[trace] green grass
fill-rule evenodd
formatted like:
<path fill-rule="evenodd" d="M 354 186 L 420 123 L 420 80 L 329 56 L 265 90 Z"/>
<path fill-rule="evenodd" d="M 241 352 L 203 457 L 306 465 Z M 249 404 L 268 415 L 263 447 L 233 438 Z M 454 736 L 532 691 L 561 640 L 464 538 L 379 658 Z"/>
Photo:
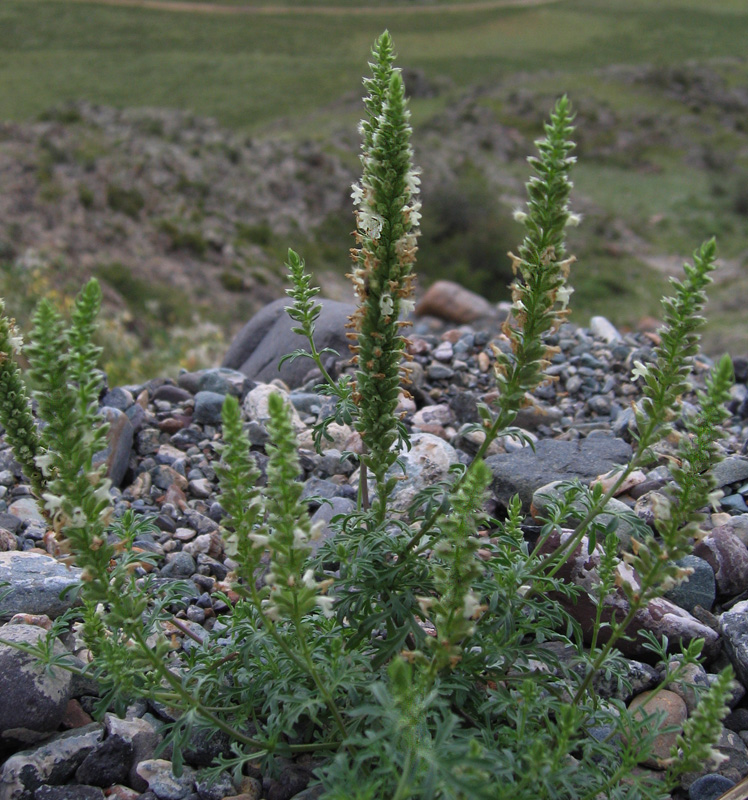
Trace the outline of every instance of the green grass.
<path fill-rule="evenodd" d="M 387 25 L 394 35 L 403 65 L 421 67 L 431 76 L 447 76 L 459 86 L 498 81 L 518 71 L 560 70 L 579 75 L 609 63 L 677 63 L 685 59 L 743 55 L 748 34 L 748 8 L 736 0 L 719 3 L 632 0 L 624 5 L 601 0 L 569 0 L 534 8 L 425 14 L 414 4 L 412 14 L 381 12 L 351 17 L 343 7 L 338 15 L 218 15 L 157 11 L 54 0 L 4 0 L 0 7 L 0 106 L 3 119 L 31 119 L 61 101 L 84 98 L 117 106 L 175 106 L 218 118 L 225 125 L 252 130 L 283 116 L 302 116 L 350 91 L 357 91 L 371 41 Z M 566 89 L 561 79 L 555 91 Z"/>

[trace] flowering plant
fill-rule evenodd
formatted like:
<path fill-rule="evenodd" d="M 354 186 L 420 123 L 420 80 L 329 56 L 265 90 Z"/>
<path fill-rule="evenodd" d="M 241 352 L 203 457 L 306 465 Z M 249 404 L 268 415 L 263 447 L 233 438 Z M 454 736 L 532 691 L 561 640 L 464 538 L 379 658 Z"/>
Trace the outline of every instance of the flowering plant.
<path fill-rule="evenodd" d="M 522 533 L 521 503 L 515 497 L 504 521 L 489 520 L 482 509 L 491 473 L 482 458 L 492 441 L 507 432 L 531 392 L 544 380 L 553 349 L 546 339 L 565 317 L 571 291 L 564 228 L 579 221 L 569 208 L 573 116 L 567 98 L 558 101 L 532 164 L 527 211 L 517 212 L 527 231 L 514 262 L 512 321 L 504 327 L 511 349 L 496 351 L 497 407 L 481 409 L 483 443 L 471 464 L 458 472 L 439 504 L 416 502 L 410 515 L 391 510 L 397 456 L 409 438 L 397 415 L 405 348 L 400 318 L 411 302 L 420 207 L 402 79 L 395 67 L 392 40 L 385 32 L 374 47 L 361 133 L 363 177 L 353 188 L 357 228 L 351 275 L 359 304 L 351 322 L 356 379 L 333 381 L 314 343 L 315 290 L 298 254 L 289 251 L 291 317 L 311 347 L 288 357 L 309 356 L 320 368 L 326 393 L 336 398 L 335 420 L 353 422 L 363 441 L 361 499 L 358 510 L 337 520 L 337 535 L 310 555 L 316 532 L 301 501 L 298 452 L 289 410 L 277 393 L 269 398 L 268 483 L 261 490 L 237 401 L 229 395 L 223 407 L 224 450 L 219 468 L 225 541 L 235 560 L 230 613 L 185 656 L 174 651 L 164 629 L 179 593 L 134 575 L 150 558 L 132 549 L 135 538 L 153 525 L 130 512 L 113 522 L 107 482 L 92 461 L 106 434 L 96 409 L 98 376 L 91 336 L 100 295 L 95 281 L 82 290 L 69 331 L 50 302 L 40 305 L 28 355 L 43 429 L 38 432 L 14 354 L 20 344 L 10 322 L 0 315 L 0 421 L 56 533 L 58 554 L 84 567 L 82 630 L 93 660 L 83 671 L 97 678 L 101 709 L 120 709 L 139 696 L 177 710 L 165 733 L 177 774 L 193 729 L 219 730 L 235 743 L 206 771 L 212 778 L 229 769 L 238 780 L 249 767 L 272 768 L 274 757 L 314 756 L 315 778 L 325 800 L 430 798 L 531 800 L 664 797 L 686 771 L 712 756 L 732 684 L 730 670 L 723 671 L 704 694 L 658 774 L 637 767 L 651 756 L 661 720 L 629 711 L 618 696 L 603 695 L 593 679 L 603 672 L 626 684 L 616 646 L 639 608 L 684 576 L 673 561 L 688 551 L 699 510 L 709 501 L 719 433 L 733 372 L 727 357 L 717 364 L 682 437 L 671 492 L 651 530 L 625 550 L 612 530 L 598 521 L 614 490 L 568 486 L 549 504 L 540 544 L 531 550 Z M 654 363 L 635 369 L 645 394 L 636 416 L 639 451 L 614 482 L 619 485 L 668 433 L 698 345 L 699 313 L 714 262 L 714 243 L 705 244 L 665 305 L 666 321 Z M 581 590 L 558 575 L 584 537 L 592 551 L 602 539 L 593 644 L 586 650 L 574 622 L 553 595 L 575 600 Z M 660 686 L 680 680 L 699 657 L 701 644 L 690 644 Z M 620 588 L 630 606 L 623 619 L 603 622 L 606 599 Z M 44 644 L 27 648 L 52 666 L 80 670 Z M 635 567 L 641 578 L 637 588 L 616 579 L 622 563 Z M 649 640 L 654 657 L 668 663 L 667 643 Z M 494 528 L 478 556 L 478 528 Z M 564 540 L 560 528 L 571 520 L 575 528 Z M 324 423 L 315 440 L 324 447 Z M 57 621 L 52 637 L 70 618 Z M 597 635 L 608 626 L 605 645 Z"/>

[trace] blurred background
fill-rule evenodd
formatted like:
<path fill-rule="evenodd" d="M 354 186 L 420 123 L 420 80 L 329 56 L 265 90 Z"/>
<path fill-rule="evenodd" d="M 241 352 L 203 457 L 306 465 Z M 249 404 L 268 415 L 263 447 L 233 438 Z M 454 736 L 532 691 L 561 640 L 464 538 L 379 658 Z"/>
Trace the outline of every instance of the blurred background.
<path fill-rule="evenodd" d="M 105 296 L 101 341 L 112 386 L 218 363 L 234 332 L 261 306 L 284 294 L 286 248 L 298 250 L 328 297 L 353 299 L 346 280 L 353 223 L 349 186 L 359 175 L 357 124 L 363 113 L 361 84 L 374 38 L 387 27 L 393 35 L 411 103 L 416 163 L 422 168 L 423 221 L 417 270 L 422 289 L 440 277 L 454 280 L 494 301 L 508 298 L 509 251 L 523 236 L 511 213 L 523 204 L 528 157 L 557 96 L 568 93 L 577 113 L 574 210 L 584 215 L 582 225 L 570 233 L 570 250 L 579 258 L 572 271 L 572 321 L 583 325 L 600 313 L 625 330 L 654 324 L 667 282 L 703 239 L 717 235 L 721 266 L 713 291 L 705 347 L 710 352 L 748 353 L 748 4 L 743 0 L 464 0 L 225 0 L 194 3 L 171 0 L 3 0 L 0 4 L 0 294 L 24 329 L 37 299 L 50 294 L 65 306 L 91 274 L 100 278 Z"/>

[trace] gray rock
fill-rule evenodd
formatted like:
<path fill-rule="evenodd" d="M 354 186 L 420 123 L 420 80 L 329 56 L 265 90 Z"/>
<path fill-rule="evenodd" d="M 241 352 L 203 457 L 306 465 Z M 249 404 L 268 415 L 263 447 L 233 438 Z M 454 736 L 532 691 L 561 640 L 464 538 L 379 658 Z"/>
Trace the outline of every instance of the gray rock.
<path fill-rule="evenodd" d="M 332 498 L 329 503 L 323 503 L 315 512 L 311 518 L 312 525 L 322 522 L 325 526 L 321 531 L 318 538 L 314 539 L 309 542 L 312 550 L 312 556 L 316 553 L 325 541 L 329 540 L 333 535 L 333 531 L 329 528 L 329 524 L 332 518 L 341 514 L 348 514 L 354 511 L 356 506 L 355 502 L 347 498 L 337 496 Z"/>
<path fill-rule="evenodd" d="M 120 486 L 127 470 L 134 440 L 134 429 L 132 423 L 126 413 L 113 407 L 105 407 L 101 409 L 103 415 L 109 424 L 107 435 L 108 444 L 106 449 L 94 455 L 93 464 L 95 466 L 106 462 L 107 474 L 115 488 Z"/>
<path fill-rule="evenodd" d="M 243 397 L 252 386 L 252 382 L 240 371 L 223 367 L 202 370 L 198 383 L 198 391 L 205 391 L 214 392 L 225 395 L 231 394 L 237 397 Z"/>
<path fill-rule="evenodd" d="M 103 727 L 99 722 L 91 724 L 55 735 L 39 746 L 18 752 L 8 758 L 0 771 L 0 799 L 5 800 L 34 800 L 35 790 L 44 785 L 59 785 L 70 779 L 86 756 L 103 740 Z"/>
<path fill-rule="evenodd" d="M 493 474 L 492 490 L 499 502 L 506 506 L 514 494 L 519 494 L 525 508 L 529 508 L 535 490 L 555 480 L 571 480 L 577 478 L 586 484 L 596 477 L 610 471 L 617 465 L 627 462 L 631 457 L 631 447 L 621 440 L 610 436 L 597 436 L 575 441 L 544 439 L 539 441 L 534 450 L 526 448 L 510 453 L 487 457 L 486 462 Z"/>
<path fill-rule="evenodd" d="M 748 480 L 748 458 L 741 456 L 734 455 L 726 458 L 714 466 L 713 473 L 717 488 Z"/>
<path fill-rule="evenodd" d="M 94 786 L 78 784 L 79 785 L 57 786 L 42 786 L 36 789 L 34 795 L 34 800 L 105 800 L 105 795 L 101 788 Z"/>
<path fill-rule="evenodd" d="M 71 673 L 60 668 L 48 671 L 38 659 L 15 648 L 10 644 L 0 644 L 0 737 L 5 740 L 26 741 L 35 738 L 32 734 L 44 734 L 55 731 L 59 725 L 70 697 Z M 0 630 L 0 641 L 32 646 L 48 634 L 44 629 L 31 625 L 4 625 Z M 66 651 L 61 643 L 55 642 L 55 655 L 63 655 Z"/>
<path fill-rule="evenodd" d="M 145 791 L 148 787 L 148 783 L 136 771 L 137 764 L 152 757 L 162 738 L 148 721 L 140 718 L 128 719 L 122 719 L 108 712 L 104 717 L 104 722 L 109 736 L 118 738 L 130 743 L 133 749 L 133 755 L 131 765 L 129 769 L 127 784 L 137 791 Z"/>
<path fill-rule="evenodd" d="M 601 513 L 595 520 L 606 527 L 613 519 L 617 519 L 618 524 L 615 532 L 623 548 L 627 548 L 631 540 L 635 535 L 636 529 L 630 508 L 620 501 L 613 498 L 607 504 L 608 513 Z M 555 481 L 537 489 L 533 495 L 531 505 L 533 515 L 539 517 L 548 507 L 551 501 L 560 497 L 559 482 Z M 584 505 L 580 499 L 573 504 L 574 510 L 584 511 Z"/>
<path fill-rule="evenodd" d="M 735 785 L 735 782 L 723 776 L 716 774 L 708 774 L 697 779 L 688 789 L 688 796 L 689 800 L 717 800 L 722 794 Z"/>
<path fill-rule="evenodd" d="M 109 736 L 86 757 L 76 771 L 75 778 L 81 784 L 106 788 L 114 784 L 124 783 L 127 779 L 129 771 L 132 765 L 134 749 L 132 743 L 118 736 Z"/>
<path fill-rule="evenodd" d="M 594 336 L 602 339 L 609 344 L 623 340 L 621 335 L 614 325 L 606 318 L 602 316 L 593 316 L 590 320 L 590 329 Z"/>
<path fill-rule="evenodd" d="M 748 549 L 737 537 L 725 530 L 714 530 L 694 547 L 694 555 L 705 560 L 714 570 L 718 592 L 722 595 L 736 595 L 748 589 Z"/>
<path fill-rule="evenodd" d="M 161 577 L 176 578 L 182 578 L 189 577 L 195 573 L 197 567 L 194 557 L 184 550 L 168 555 L 166 564 L 161 568 L 160 573 Z"/>
<path fill-rule="evenodd" d="M 708 611 L 712 608 L 716 598 L 716 585 L 714 571 L 707 561 L 694 555 L 688 555 L 675 562 L 678 566 L 692 569 L 694 573 L 679 585 L 665 593 L 666 598 L 687 611 L 692 612 L 697 605 Z"/>
<path fill-rule="evenodd" d="M 736 604 L 729 610 L 721 614 L 719 618 L 720 622 L 719 626 L 725 650 L 735 670 L 737 677 L 744 686 L 748 686 L 748 601 L 743 601 Z"/>
<path fill-rule="evenodd" d="M 22 521 L 25 521 L 30 524 L 32 523 L 46 527 L 46 521 L 34 497 L 26 496 L 13 501 L 8 507 L 8 513 L 14 515 Z"/>
<path fill-rule="evenodd" d="M 101 401 L 101 406 L 116 409 L 125 412 L 135 402 L 132 393 L 126 389 L 120 387 L 116 387 L 105 394 Z"/>
<path fill-rule="evenodd" d="M 243 411 L 247 419 L 266 425 L 270 418 L 268 407 L 269 398 L 271 394 L 280 394 L 285 403 L 289 406 L 291 414 L 291 423 L 297 433 L 306 428 L 294 407 L 290 402 L 288 393 L 274 385 L 260 383 L 247 394 L 242 405 Z"/>
<path fill-rule="evenodd" d="M 221 800 L 236 793 L 236 788 L 228 772 L 224 772 L 219 775 L 218 779 L 212 782 L 206 780 L 196 781 L 196 790 L 201 800 Z"/>
<path fill-rule="evenodd" d="M 196 774 L 194 770 L 189 767 L 184 767 L 182 775 L 177 778 L 172 771 L 172 762 L 162 759 L 149 759 L 139 763 L 137 767 L 137 774 L 147 781 L 149 789 L 161 800 L 181 800 L 191 793 L 194 786 Z"/>
<path fill-rule="evenodd" d="M 75 567 L 68 567 L 49 556 L 39 553 L 10 551 L 0 553 L 0 583 L 7 582 L 10 586 L 10 591 L 0 602 L 0 619 L 6 620 L 17 613 L 44 614 L 53 618 L 58 616 L 72 606 L 76 602 L 81 570 Z"/>
<path fill-rule="evenodd" d="M 200 391 L 195 396 L 195 404 L 193 417 L 196 423 L 215 425 L 221 423 L 221 412 L 226 395 L 211 391 Z"/>
<path fill-rule="evenodd" d="M 284 297 L 261 309 L 235 336 L 221 366 L 239 371 L 251 379 L 261 382 L 268 382 L 279 376 L 289 387 L 296 388 L 302 385 L 305 377 L 314 366 L 311 360 L 303 358 L 285 362 L 279 371 L 278 365 L 281 358 L 297 349 L 309 349 L 305 338 L 290 331 L 296 325 L 284 310 L 292 302 Z M 317 349 L 332 348 L 344 358 L 348 355 L 348 342 L 345 327 L 349 317 L 356 310 L 354 305 L 331 300 L 321 299 L 322 310 L 316 321 L 315 342 Z"/>
<path fill-rule="evenodd" d="M 439 437 L 428 433 L 416 433 L 411 436 L 411 450 L 403 448 L 399 454 L 404 466 L 404 470 L 396 463 L 387 474 L 401 478 L 392 494 L 392 508 L 401 511 L 407 509 L 419 491 L 447 478 L 449 474 L 449 468 L 459 460 L 456 450 L 449 444 Z"/>

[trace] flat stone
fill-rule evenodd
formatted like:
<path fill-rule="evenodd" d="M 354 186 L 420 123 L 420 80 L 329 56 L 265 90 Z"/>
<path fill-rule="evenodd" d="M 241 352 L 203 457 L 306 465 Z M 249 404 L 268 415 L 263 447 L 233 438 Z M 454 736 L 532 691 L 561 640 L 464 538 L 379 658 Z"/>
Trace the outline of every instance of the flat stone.
<path fill-rule="evenodd" d="M 514 494 L 519 494 L 525 508 L 529 509 L 534 491 L 552 481 L 577 479 L 586 484 L 595 478 L 610 471 L 616 466 L 630 460 L 632 454 L 631 447 L 620 439 L 608 436 L 597 436 L 574 441 L 543 439 L 536 444 L 535 450 L 524 448 L 515 452 L 487 457 L 486 462 L 493 474 L 492 490 L 497 500 L 503 505 L 507 505 Z"/>
<path fill-rule="evenodd" d="M 712 472 L 718 488 L 744 481 L 748 479 L 748 457 L 733 455 L 726 458 L 715 465 Z"/>
<path fill-rule="evenodd" d="M 75 567 L 68 567 L 51 557 L 40 553 L 10 551 L 0 553 L 0 582 L 8 582 L 11 591 L 0 601 L 0 619 L 5 620 L 18 613 L 44 614 L 54 619 L 75 604 L 78 595 L 77 588 L 82 570 Z"/>
<path fill-rule="evenodd" d="M 71 778 L 82 761 L 103 739 L 103 726 L 98 722 L 91 725 L 57 734 L 37 747 L 20 751 L 9 757 L 0 770 L 0 797 L 4 800 L 34 800 L 34 791 L 40 787 L 47 785 L 59 785 Z"/>
<path fill-rule="evenodd" d="M 709 774 L 702 776 L 692 783 L 688 790 L 688 796 L 689 800 L 716 800 L 729 789 L 735 786 L 735 782 L 723 776 L 716 774 Z"/>

